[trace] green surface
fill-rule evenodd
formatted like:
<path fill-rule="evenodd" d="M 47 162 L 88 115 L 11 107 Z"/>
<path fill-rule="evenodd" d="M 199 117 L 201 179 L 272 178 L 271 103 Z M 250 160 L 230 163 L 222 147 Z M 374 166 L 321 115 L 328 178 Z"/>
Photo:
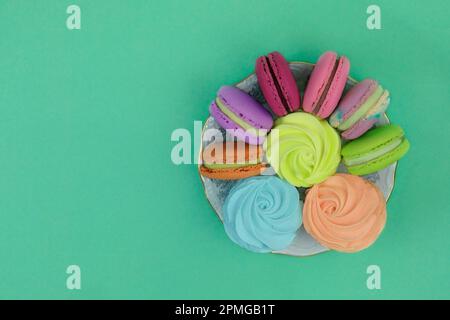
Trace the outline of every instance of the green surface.
<path fill-rule="evenodd" d="M 257 0 L 239 1 L 55 0 L 51 1 L 1 0 L 0 8 L 0 298 L 416 298 L 450 298 L 450 211 L 448 194 L 449 160 L 449 63 L 450 1 L 380 1 L 267 1 Z M 209 105 L 220 85 L 236 83 L 253 71 L 256 56 L 278 49 L 290 60 L 314 61 L 328 48 L 347 55 L 352 63 L 351 73 L 355 78 L 374 77 L 393 95 L 388 116 L 405 130 L 412 146 L 397 170 L 395 190 L 388 204 L 388 225 L 378 242 L 368 250 L 352 255 L 328 253 L 304 259 L 275 255 L 260 255 L 246 252 L 228 240 L 222 227 L 206 200 L 194 165 L 175 166 L 170 160 L 172 129 L 183 127 L 193 131 L 193 121 L 207 118 Z M 382 30 L 369 31 L 366 27 L 366 7 L 374 2 L 382 7 Z M 67 5 L 79 4 L 82 11 L 82 30 L 68 31 L 65 25 Z M 366 287 L 366 267 L 372 264 L 380 265 L 382 272 L 382 291 L 369 291 Z M 82 272 L 82 291 L 66 290 L 66 267 L 72 264 L 80 265 Z"/>

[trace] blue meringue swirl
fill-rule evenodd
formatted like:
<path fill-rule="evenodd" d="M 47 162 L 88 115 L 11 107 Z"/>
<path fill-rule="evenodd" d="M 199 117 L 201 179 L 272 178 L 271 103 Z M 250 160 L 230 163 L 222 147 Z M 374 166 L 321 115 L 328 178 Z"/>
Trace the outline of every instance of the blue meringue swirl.
<path fill-rule="evenodd" d="M 225 201 L 223 208 L 224 227 L 227 234 L 233 242 L 248 250 L 260 253 L 263 253 L 285 249 L 293 241 L 296 232 L 301 224 L 301 206 L 297 189 L 291 185 L 274 176 L 258 176 L 239 181 L 231 190 Z"/>

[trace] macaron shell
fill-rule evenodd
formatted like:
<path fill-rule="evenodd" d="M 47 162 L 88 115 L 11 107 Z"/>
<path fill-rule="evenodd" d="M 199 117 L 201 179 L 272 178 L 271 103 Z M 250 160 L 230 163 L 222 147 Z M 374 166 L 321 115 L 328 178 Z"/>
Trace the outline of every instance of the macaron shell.
<path fill-rule="evenodd" d="M 202 158 L 203 164 L 225 164 L 223 165 L 232 164 L 236 164 L 240 163 L 243 165 L 262 163 L 263 152 L 262 147 L 254 145 L 250 145 L 243 142 L 228 142 L 212 143 L 205 147 L 202 153 Z"/>
<path fill-rule="evenodd" d="M 366 132 L 371 128 L 377 123 L 378 119 L 377 119 L 371 118 L 373 119 L 364 119 L 360 120 L 355 124 L 351 127 L 345 131 L 342 132 L 341 135 L 344 139 L 348 140 L 352 140 L 357 138 L 364 134 Z"/>
<path fill-rule="evenodd" d="M 251 165 L 238 168 L 222 169 L 211 169 L 204 166 L 200 166 L 200 174 L 205 177 L 212 179 L 229 180 L 237 180 L 259 175 L 263 173 L 267 168 L 267 164 L 258 164 L 254 165 Z"/>
<path fill-rule="evenodd" d="M 217 106 L 215 102 L 212 102 L 209 109 L 211 115 L 219 125 L 233 136 L 241 141 L 246 142 L 250 144 L 257 145 L 261 144 L 265 141 L 265 137 L 258 137 L 246 131 L 241 128 L 234 122 L 225 115 Z"/>
<path fill-rule="evenodd" d="M 273 70 L 279 85 L 283 93 L 285 99 L 288 103 L 288 106 L 286 106 L 290 112 L 294 112 L 298 110 L 300 106 L 300 98 L 299 91 L 297 87 L 295 79 L 291 71 L 288 63 L 282 55 L 278 52 L 274 52 L 270 54 L 269 53 L 268 58 Z"/>
<path fill-rule="evenodd" d="M 267 57 L 263 56 L 258 58 L 256 62 L 255 72 L 257 77 L 260 88 L 268 104 L 274 113 L 278 116 L 284 116 L 289 112 L 293 112 L 299 109 L 300 105 L 300 97 L 298 89 L 296 85 L 295 79 L 289 67 L 289 63 L 285 59 L 279 52 L 272 52 Z M 280 93 L 277 87 L 277 85 L 280 89 Z M 270 69 L 272 69 L 273 73 L 271 72 Z"/>
<path fill-rule="evenodd" d="M 259 86 L 268 104 L 274 113 L 278 116 L 283 116 L 287 114 L 287 112 L 282 103 L 269 70 L 266 57 L 258 57 L 256 64 L 255 72 L 257 77 Z"/>
<path fill-rule="evenodd" d="M 343 157 L 353 157 L 366 154 L 373 150 L 381 147 L 385 144 L 397 138 L 404 136 L 404 132 L 402 128 L 395 124 L 392 124 L 379 127 L 369 131 L 359 138 L 348 143 L 342 148 L 341 153 Z"/>
<path fill-rule="evenodd" d="M 344 117 L 344 121 L 339 125 L 337 129 L 341 131 L 345 131 L 355 124 L 360 120 L 364 118 L 369 114 L 371 110 L 379 109 L 382 104 L 388 99 L 389 93 L 380 86 L 378 86 L 373 94 L 368 97 L 366 101 L 364 101 L 362 105 L 355 109 L 352 115 L 347 118 Z"/>
<path fill-rule="evenodd" d="M 356 110 L 374 93 L 378 86 L 378 83 L 374 80 L 369 79 L 365 79 L 354 86 L 347 92 L 340 102 L 337 109 L 331 116 L 329 121 L 332 126 L 336 128 L 352 115 L 353 115 Z"/>
<path fill-rule="evenodd" d="M 312 113 L 315 107 L 316 102 L 318 101 L 324 90 L 327 82 L 332 72 L 338 55 L 334 52 L 325 52 L 319 59 L 313 69 L 306 87 L 304 96 L 303 101 L 303 110 L 307 112 Z"/>
<path fill-rule="evenodd" d="M 385 168 L 397 161 L 405 155 L 408 151 L 410 147 L 410 143 L 406 138 L 397 148 L 386 154 L 367 163 L 355 166 L 347 167 L 349 173 L 356 175 L 367 175 L 376 172 Z"/>
<path fill-rule="evenodd" d="M 273 120 L 271 115 L 261 104 L 248 94 L 235 87 L 229 86 L 224 86 L 219 89 L 217 96 L 230 111 L 256 129 L 263 129 L 270 130 L 273 125 Z"/>
<path fill-rule="evenodd" d="M 209 108 L 209 111 L 211 115 L 219 125 L 223 128 L 227 130 L 235 130 L 240 129 L 240 127 L 225 115 L 218 107 L 215 101 L 213 102 L 212 102 Z"/>
<path fill-rule="evenodd" d="M 370 129 L 377 123 L 388 107 L 389 103 L 389 94 L 386 90 L 383 96 L 387 95 L 387 99 L 382 100 L 378 101 L 366 114 L 363 118 L 359 120 L 352 126 L 346 130 L 341 133 L 342 137 L 347 140 L 352 140 L 358 138 Z"/>
<path fill-rule="evenodd" d="M 350 69 L 350 63 L 348 59 L 343 55 L 339 60 L 338 67 L 329 89 L 323 102 L 317 114 L 317 116 L 323 119 L 328 118 L 333 112 L 338 104 L 344 90 L 346 84 Z"/>

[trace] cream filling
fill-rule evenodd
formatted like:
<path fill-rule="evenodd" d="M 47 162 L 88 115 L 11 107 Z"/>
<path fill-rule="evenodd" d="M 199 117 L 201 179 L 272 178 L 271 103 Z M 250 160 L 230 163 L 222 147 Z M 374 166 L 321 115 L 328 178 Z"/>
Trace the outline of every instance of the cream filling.
<path fill-rule="evenodd" d="M 346 166 L 355 166 L 363 164 L 382 156 L 398 147 L 402 142 L 403 141 L 403 137 L 395 139 L 385 146 L 373 152 L 369 152 L 368 154 L 360 156 L 353 157 L 351 158 L 347 158 L 343 161 Z"/>
<path fill-rule="evenodd" d="M 263 129 L 259 130 L 253 127 L 249 124 L 240 118 L 227 108 L 220 98 L 216 98 L 216 104 L 218 107 L 220 111 L 221 111 L 229 118 L 239 126 L 250 133 L 260 137 L 266 136 L 267 132 L 267 130 Z"/>
<path fill-rule="evenodd" d="M 379 100 L 376 105 L 369 110 L 364 118 L 365 119 L 369 119 L 374 117 L 378 117 L 383 113 L 385 112 L 390 102 L 389 91 L 385 90 L 382 96 Z"/>
<path fill-rule="evenodd" d="M 240 162 L 236 163 L 229 163 L 231 164 L 225 163 L 221 164 L 217 163 L 211 164 L 204 163 L 203 165 L 207 168 L 212 169 L 231 169 L 242 168 L 259 164 L 258 161 L 251 161 L 245 162 L 245 161 L 241 163 Z"/>

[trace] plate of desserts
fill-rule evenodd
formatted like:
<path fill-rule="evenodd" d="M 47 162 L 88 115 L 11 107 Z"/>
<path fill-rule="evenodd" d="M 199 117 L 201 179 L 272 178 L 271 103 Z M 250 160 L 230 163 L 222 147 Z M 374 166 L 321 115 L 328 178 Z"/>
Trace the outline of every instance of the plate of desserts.
<path fill-rule="evenodd" d="M 304 62 L 288 62 L 278 51 L 259 57 L 256 62 L 255 72 L 239 83 L 220 87 L 209 107 L 210 115 L 202 130 L 198 169 L 206 196 L 218 218 L 223 222 L 224 229 L 231 241 L 243 248 L 256 253 L 273 253 L 304 257 L 332 250 L 345 253 L 354 253 L 365 249 L 374 244 L 383 231 L 387 218 L 386 204 L 393 190 L 397 163 L 408 151 L 409 143 L 401 127 L 391 123 L 385 112 L 391 102 L 390 93 L 376 80 L 369 78 L 357 81 L 350 76 L 349 58 L 330 51 L 324 53 L 315 64 Z"/>

